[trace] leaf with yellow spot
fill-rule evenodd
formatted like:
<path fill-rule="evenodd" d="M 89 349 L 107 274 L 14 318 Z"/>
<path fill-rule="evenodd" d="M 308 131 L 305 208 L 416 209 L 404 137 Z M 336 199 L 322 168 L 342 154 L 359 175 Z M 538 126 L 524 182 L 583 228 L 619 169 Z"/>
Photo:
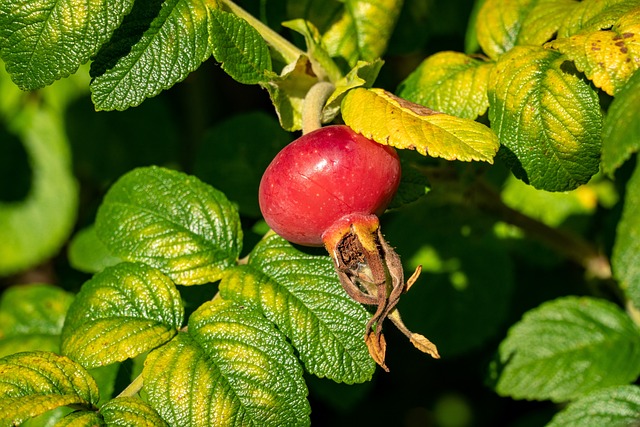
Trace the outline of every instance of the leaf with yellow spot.
<path fill-rule="evenodd" d="M 347 296 L 336 277 L 331 261 L 327 257 L 309 255 L 299 251 L 274 233 L 262 240 L 249 255 L 248 262 L 230 271 L 221 281 L 219 289 L 223 298 L 233 300 L 240 304 L 254 307 L 260 311 L 286 335 L 298 352 L 306 371 L 319 377 L 326 377 L 338 382 L 354 383 L 368 381 L 375 371 L 375 366 L 362 339 L 365 325 L 369 317 L 368 312 L 360 305 Z"/>
<path fill-rule="evenodd" d="M 55 425 L 55 427 L 85 427 L 89 426 L 94 427 L 105 427 L 107 426 L 102 418 L 98 412 L 90 411 L 75 411 L 60 419 Z"/>
<path fill-rule="evenodd" d="M 611 28 L 622 16 L 640 5 L 640 0 L 583 0 L 581 1 L 576 1 L 570 14 L 565 17 L 561 26 L 558 30 L 558 38 L 564 38 L 582 32 L 598 31 L 604 29 Z"/>
<path fill-rule="evenodd" d="M 577 69 L 585 74 L 594 84 L 610 95 L 615 95 L 620 88 L 624 85 L 635 71 L 640 68 L 640 6 L 622 16 L 612 28 L 600 30 L 584 32 L 565 38 L 561 38 L 549 43 L 548 47 L 558 50 L 564 54 L 575 63 Z"/>
<path fill-rule="evenodd" d="M 463 118 L 474 119 L 485 113 L 489 105 L 487 94 L 489 76 L 494 64 L 490 62 L 479 60 L 458 52 L 447 51 L 435 54 L 424 60 L 399 86 L 398 95 L 406 100 L 411 101 L 432 109 Z"/>
<path fill-rule="evenodd" d="M 84 368 L 72 360 L 66 357 L 47 352 L 27 352 L 11 355 L 0 359 L 0 426 L 16 426 L 28 419 L 61 406 L 72 405 L 95 410 L 95 406 L 99 400 L 99 392 L 95 381 Z"/>
<path fill-rule="evenodd" d="M 80 65 L 86 63 L 108 39 L 112 33 L 132 7 L 134 0 L 88 0 L 84 1 L 64 0 L 5 0 L 0 3 L 0 56 L 5 63 L 7 70 L 16 84 L 23 90 L 32 90 L 46 86 L 61 78 L 75 73 Z"/>
<path fill-rule="evenodd" d="M 234 265 L 240 253 L 242 234 L 238 212 L 225 195 L 194 177 L 178 172 L 156 167 L 134 169 L 119 179 L 107 193 L 98 211 L 95 226 L 98 237 L 112 254 L 124 260 L 142 262 L 159 269 L 171 278 L 176 284 L 185 285 L 201 284 L 218 280 L 226 269 Z"/>
<path fill-rule="evenodd" d="M 126 427 L 130 426 L 143 427 L 167 427 L 167 424 L 150 405 L 137 398 L 131 397 L 119 397 L 106 402 L 100 409 L 100 413 L 109 427 Z"/>
<path fill-rule="evenodd" d="M 602 115 L 597 93 L 570 68 L 566 69 L 566 58 L 557 52 L 533 46 L 517 46 L 499 59 L 490 79 L 489 98 L 490 103 L 489 116 L 492 127 L 499 136 L 506 158 L 517 177 L 539 189 L 550 191 L 567 191 L 587 182 L 599 169 L 601 140 Z"/>
<path fill-rule="evenodd" d="M 379 143 L 401 149 L 413 149 L 424 155 L 452 160 L 470 161 L 477 160 L 492 163 L 499 146 L 498 139 L 491 129 L 478 122 L 441 113 L 403 99 L 381 89 L 371 89 L 357 88 L 349 92 L 345 97 L 342 104 L 342 116 L 345 123 L 357 132 Z"/>
<path fill-rule="evenodd" d="M 180 335 L 167 345 L 153 352 L 148 356 L 143 373 L 144 386 L 149 402 L 170 425 L 187 425 L 197 427 L 205 427 L 217 425 L 304 426 L 309 425 L 310 408 L 306 398 L 307 391 L 303 380 L 303 371 L 284 335 L 257 311 L 218 298 L 201 306 L 189 319 L 189 333 Z"/>
<path fill-rule="evenodd" d="M 121 263 L 113 267 L 108 267 L 84 284 L 69 310 L 62 334 L 62 352 L 87 367 L 95 367 L 104 365 L 134 357 L 168 341 L 175 335 L 182 322 L 183 316 L 183 309 L 180 295 L 171 280 L 159 271 L 142 264 Z"/>

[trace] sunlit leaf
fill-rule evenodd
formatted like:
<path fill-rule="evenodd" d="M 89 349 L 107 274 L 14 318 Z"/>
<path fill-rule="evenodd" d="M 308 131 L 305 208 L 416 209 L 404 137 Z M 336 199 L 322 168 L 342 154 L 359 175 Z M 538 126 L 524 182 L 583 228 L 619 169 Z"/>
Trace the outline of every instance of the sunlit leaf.
<path fill-rule="evenodd" d="M 519 178 L 537 188 L 549 191 L 564 191 L 573 189 L 587 182 L 598 171 L 601 142 L 602 113 L 596 92 L 570 69 L 565 68 L 566 57 L 555 52 L 538 47 L 516 47 L 499 59 L 490 79 L 489 96 L 490 107 L 489 116 L 492 127 L 498 135 L 508 157 L 513 173 Z"/>
<path fill-rule="evenodd" d="M 114 184 L 105 197 L 96 217 L 96 233 L 112 254 L 125 260 L 143 262 L 159 269 L 169 276 L 176 284 L 187 285 L 199 284 L 216 281 L 220 278 L 224 270 L 234 265 L 240 251 L 242 234 L 238 214 L 235 208 L 223 194 L 192 176 L 158 167 L 138 168 L 123 176 Z"/>
<path fill-rule="evenodd" d="M 600 30 L 610 28 L 625 14 L 640 5 L 640 0 L 583 0 L 575 3 L 570 14 L 566 16 L 562 25 L 558 31 L 558 38 L 562 38 L 571 36 L 580 32 L 587 32 Z"/>
<path fill-rule="evenodd" d="M 634 153 L 640 150 L 640 120 L 636 119 L 640 116 L 640 71 L 636 71 L 627 84 L 616 95 L 607 112 L 603 126 L 602 171 L 610 175 L 628 159 Z"/>
<path fill-rule="evenodd" d="M 522 319 L 511 328 L 506 339 L 500 345 L 495 389 L 501 395 L 521 399 L 550 399 L 557 402 L 569 400 L 610 385 L 623 385 L 635 380 L 640 372 L 640 331 L 628 316 L 617 306 L 607 301 L 584 297 L 566 297 L 546 303 L 524 315 Z"/>
<path fill-rule="evenodd" d="M 109 401 L 100 408 L 100 414 L 102 415 L 107 426 L 112 427 L 127 427 L 131 426 L 142 427 L 167 427 L 166 423 L 158 414 L 154 409 L 140 399 L 131 397 L 119 397 Z"/>
<path fill-rule="evenodd" d="M 329 257 L 307 255 L 297 250 L 277 235 L 272 234 L 257 245 L 251 253 L 247 264 L 239 266 L 224 277 L 220 285 L 220 291 L 223 298 L 232 299 L 240 304 L 256 307 L 288 337 L 298 352 L 307 372 L 341 382 L 353 383 L 369 380 L 376 369 L 364 343 L 364 326 L 370 316 L 362 306 L 349 298 L 339 283 Z"/>
<path fill-rule="evenodd" d="M 29 352 L 7 356 L 0 359 L 0 426 L 12 426 L 19 425 L 27 419 L 41 414 L 47 411 L 61 406 L 72 405 L 93 409 L 99 398 L 98 388 L 94 380 L 84 368 L 68 358 L 47 352 Z"/>
<path fill-rule="evenodd" d="M 552 42 L 548 46 L 561 52 L 574 61 L 577 69 L 585 74 L 595 85 L 611 95 L 615 95 L 625 84 L 634 72 L 640 68 L 640 8 L 636 8 L 619 19 L 612 28 L 587 32 L 581 32 L 568 38 L 560 38 Z"/>
<path fill-rule="evenodd" d="M 346 124 L 357 132 L 379 143 L 402 149 L 413 149 L 424 155 L 452 160 L 470 161 L 476 160 L 492 162 L 499 145 L 496 135 L 486 126 L 477 122 L 441 113 L 397 97 L 381 89 L 373 89 L 355 88 L 346 95 L 342 104 L 342 117 Z"/>
<path fill-rule="evenodd" d="M 107 427 L 103 419 L 98 412 L 90 411 L 76 411 L 67 415 L 54 425 L 57 427 Z"/>
<path fill-rule="evenodd" d="M 579 3 L 575 0 L 537 0 L 532 3 L 532 7 L 528 11 L 522 22 L 516 41 L 517 45 L 540 45 L 554 38 L 562 25 L 566 20 L 568 16 L 574 12 Z"/>
<path fill-rule="evenodd" d="M 295 358 L 292 349 L 282 334 L 258 312 L 217 299 L 202 306 L 190 318 L 188 334 L 181 334 L 169 344 L 151 353 L 148 357 L 144 371 L 144 389 L 148 394 L 149 402 L 170 425 L 208 426 L 256 425 L 265 426 L 309 426 L 309 406 L 306 400 L 306 388 L 302 379 L 302 370 Z"/>
<path fill-rule="evenodd" d="M 135 2 L 133 7 L 113 36 L 99 51 L 91 67 L 92 82 L 91 86 L 93 102 L 98 110 L 123 110 L 129 107 L 138 105 L 147 98 L 152 97 L 182 80 L 212 54 L 209 44 L 208 15 L 207 1 L 203 0 L 141 0 Z"/>
<path fill-rule="evenodd" d="M 74 73 L 80 65 L 88 61 L 111 35 L 121 22 L 123 17 L 132 7 L 134 0 L 112 0 L 108 2 L 97 0 L 89 0 L 81 2 L 70 0 L 8 0 L 0 3 L 0 55 L 5 62 L 7 70 L 16 84 L 24 90 L 31 90 L 51 84 L 56 80 Z"/>
<path fill-rule="evenodd" d="M 170 340 L 176 333 L 182 322 L 183 310 L 180 295 L 171 280 L 158 271 L 142 264 L 122 263 L 104 270 L 85 283 L 69 310 L 62 334 L 62 352 L 88 367 L 100 366 L 134 357 Z"/>
<path fill-rule="evenodd" d="M 640 412 L 640 387 L 633 385 L 626 385 L 607 388 L 588 394 L 571 403 L 554 417 L 545 427 L 592 427 L 613 426 L 624 427 L 631 426 L 637 423 Z"/>
<path fill-rule="evenodd" d="M 482 6 L 478 12 L 476 24 L 476 33 L 478 42 L 484 53 L 492 59 L 496 59 L 501 55 L 507 52 L 514 47 L 523 21 L 529 10 L 536 0 L 485 0 Z"/>
<path fill-rule="evenodd" d="M 493 63 L 479 60 L 457 52 L 446 51 L 435 54 L 424 60 L 399 86 L 398 95 L 403 98 L 432 109 L 463 118 L 474 119 L 485 113 L 489 105 L 487 94 L 490 73 L 494 65 Z"/>

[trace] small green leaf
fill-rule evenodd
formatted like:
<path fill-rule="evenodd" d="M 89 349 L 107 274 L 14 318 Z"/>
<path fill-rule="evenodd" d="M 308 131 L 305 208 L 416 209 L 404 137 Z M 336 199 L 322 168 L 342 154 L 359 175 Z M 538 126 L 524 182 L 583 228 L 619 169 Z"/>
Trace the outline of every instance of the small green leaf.
<path fill-rule="evenodd" d="M 144 371 L 144 388 L 148 394 L 150 403 L 170 425 L 208 426 L 243 425 L 278 426 L 309 426 L 309 405 L 306 399 L 307 390 L 302 379 L 302 370 L 284 336 L 258 312 L 217 299 L 200 307 L 190 318 L 188 334 L 181 334 L 169 344 L 153 352 L 148 356 Z"/>
<path fill-rule="evenodd" d="M 398 96 L 429 108 L 462 118 L 475 119 L 486 112 L 489 105 L 487 94 L 490 73 L 493 68 L 493 63 L 472 58 L 462 53 L 448 51 L 438 53 L 427 58 L 399 85 Z"/>
<path fill-rule="evenodd" d="M 355 66 L 358 60 L 374 61 L 383 55 L 396 24 L 402 5 L 402 0 L 345 0 L 343 12 L 323 34 L 322 41 L 328 52 L 333 57 L 343 57 L 351 67 Z"/>
<path fill-rule="evenodd" d="M 625 14 L 640 5 L 640 0 L 583 0 L 574 4 L 573 9 L 569 15 L 565 17 L 564 21 L 558 32 L 558 38 L 568 37 L 583 31 L 586 32 L 595 31 L 610 28 Z"/>
<path fill-rule="evenodd" d="M 91 85 L 92 99 L 97 110 L 123 110 L 129 107 L 138 105 L 148 98 L 156 95 L 183 79 L 212 54 L 209 46 L 208 17 L 208 9 L 206 0 L 140 0 L 135 2 L 131 11 L 126 17 L 109 42 L 102 47 L 92 64 L 91 73 L 93 79 Z"/>
<path fill-rule="evenodd" d="M 634 153 L 640 150 L 640 121 L 636 119 L 640 114 L 640 71 L 636 71 L 627 84 L 616 95 L 608 110 L 603 127 L 602 168 L 604 173 L 611 175 Z"/>
<path fill-rule="evenodd" d="M 28 196 L 19 202 L 0 202 L 0 276 L 16 273 L 41 262 L 57 253 L 68 237 L 74 225 L 78 201 L 77 185 L 72 173 L 70 161 L 68 144 L 64 131 L 63 119 L 54 111 L 45 107 L 38 108 L 35 104 L 20 105 L 18 112 L 8 125 L 11 133 L 20 137 L 29 156 L 33 176 Z"/>
<path fill-rule="evenodd" d="M 220 285 L 221 296 L 258 309 L 290 339 L 307 371 L 320 377 L 327 377 L 339 382 L 353 383 L 368 381 L 376 368 L 364 343 L 364 327 L 369 317 L 368 312 L 359 304 L 349 298 L 341 286 L 328 257 L 307 255 L 297 250 L 277 235 L 271 234 L 258 244 L 249 255 L 248 263 L 230 271 L 223 279 Z"/>
<path fill-rule="evenodd" d="M 496 131 L 508 157 L 512 170 L 517 177 L 537 188 L 549 191 L 567 191 L 587 182 L 598 171 L 601 141 L 602 115 L 597 93 L 576 74 L 565 68 L 566 58 L 559 54 L 539 47 L 528 46 L 514 48 L 500 58 L 490 78 L 489 97 L 490 106 L 489 117 L 492 127 Z"/>
<path fill-rule="evenodd" d="M 238 204 L 240 214 L 255 217 L 261 216 L 257 195 L 262 174 L 277 153 L 292 140 L 291 134 L 282 129 L 273 115 L 258 111 L 244 114 L 237 114 L 211 128 L 206 132 L 195 159 L 194 174 L 221 191 L 232 201 Z"/>
<path fill-rule="evenodd" d="M 627 385 L 607 388 L 591 393 L 571 403 L 554 417 L 546 427 L 626 427 L 636 425 L 640 411 L 640 387 L 633 385 Z"/>
<path fill-rule="evenodd" d="M 115 265 L 123 261 L 119 257 L 113 256 L 98 238 L 95 231 L 95 227 L 92 225 L 77 232 L 71 241 L 68 248 L 68 256 L 70 265 L 77 270 L 88 273 L 95 273 L 100 271 L 107 267 Z"/>
<path fill-rule="evenodd" d="M 617 226 L 616 235 L 611 261 L 614 276 L 618 281 L 636 307 L 640 307 L 640 166 L 636 166 L 635 170 L 627 184 L 622 216 Z"/>
<path fill-rule="evenodd" d="M 244 20 L 231 13 L 222 11 L 214 8 L 208 8 L 209 35 L 214 57 L 220 63 L 223 70 L 238 82 L 246 84 L 255 84 L 269 80 L 272 76 L 271 69 L 271 59 L 268 46 L 257 30 Z"/>
<path fill-rule="evenodd" d="M 131 397 L 119 397 L 109 401 L 99 409 L 108 427 L 127 427 L 131 426 L 142 427 L 167 427 L 166 423 L 151 406 L 137 398 Z"/>
<path fill-rule="evenodd" d="M 548 47 L 555 49 L 564 54 L 575 63 L 577 69 L 582 72 L 593 82 L 596 87 L 600 88 L 610 95 L 615 95 L 625 84 L 634 72 L 640 68 L 640 8 L 637 8 L 621 17 L 612 28 L 581 33 L 565 38 L 560 38 L 548 44 Z"/>
<path fill-rule="evenodd" d="M 381 89 L 371 89 L 357 88 L 348 92 L 342 103 L 342 117 L 346 124 L 357 132 L 381 144 L 388 145 L 401 149 L 414 149 L 424 155 L 452 160 L 470 161 L 475 160 L 492 162 L 499 145 L 496 135 L 486 126 L 474 121 L 444 114 L 405 100 Z"/>
<path fill-rule="evenodd" d="M 98 412 L 90 411 L 77 411 L 71 413 L 67 415 L 54 425 L 54 427 L 107 427 L 103 419 Z"/>
<path fill-rule="evenodd" d="M 176 333 L 182 322 L 183 310 L 180 295 L 171 280 L 158 271 L 142 264 L 122 263 L 104 270 L 85 283 L 68 312 L 62 335 L 62 352 L 87 367 L 97 367 L 136 356 L 170 340 Z"/>
<path fill-rule="evenodd" d="M 272 102 L 276 110 L 282 128 L 288 131 L 296 131 L 302 129 L 302 110 L 305 97 L 312 86 L 318 82 L 318 78 L 313 71 L 310 59 L 307 55 L 302 55 L 293 63 L 288 65 L 282 70 L 281 75 L 261 84 L 269 93 Z"/>
<path fill-rule="evenodd" d="M 76 405 L 93 410 L 99 399 L 98 389 L 96 383 L 86 370 L 75 362 L 66 357 L 47 352 L 31 352 L 12 355 L 0 359 L 0 426 L 12 426 L 19 425 L 25 420 L 39 415 L 47 411 L 61 406 Z"/>
<path fill-rule="evenodd" d="M 607 301 L 584 297 L 565 297 L 544 304 L 526 313 L 522 319 L 511 328 L 506 339 L 501 344 L 499 350 L 499 370 L 495 387 L 500 395 L 521 399 L 550 399 L 556 402 L 570 400 L 601 388 L 613 385 L 623 385 L 635 380 L 640 372 L 640 332 L 628 316 L 617 306 Z"/>
<path fill-rule="evenodd" d="M 8 0 L 0 3 L 0 54 L 15 83 L 23 90 L 31 90 L 43 87 L 52 83 L 56 80 L 74 74 L 80 65 L 88 61 L 119 25 L 123 17 L 132 8 L 133 0 L 112 0 L 107 3 L 99 0 L 91 0 L 80 2 L 69 0 Z"/>
<path fill-rule="evenodd" d="M 143 262 L 161 270 L 177 284 L 186 285 L 201 284 L 218 280 L 226 269 L 234 265 L 241 249 L 242 232 L 237 211 L 223 194 L 194 177 L 178 172 L 156 167 L 136 169 L 120 178 L 107 193 L 97 214 L 96 233 L 111 253 L 125 260 Z"/>

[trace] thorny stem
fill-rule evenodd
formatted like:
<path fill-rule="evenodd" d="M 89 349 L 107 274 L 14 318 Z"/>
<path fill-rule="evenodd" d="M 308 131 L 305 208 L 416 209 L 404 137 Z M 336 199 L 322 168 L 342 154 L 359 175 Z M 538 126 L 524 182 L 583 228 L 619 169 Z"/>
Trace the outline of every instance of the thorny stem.
<path fill-rule="evenodd" d="M 309 90 L 304 100 L 302 115 L 302 130 L 304 135 L 314 130 L 319 129 L 322 125 L 322 111 L 326 102 L 336 88 L 331 82 L 321 81 L 312 86 Z"/>
<path fill-rule="evenodd" d="M 296 61 L 299 56 L 303 55 L 305 53 L 252 15 L 230 0 L 221 0 L 222 3 L 235 15 L 247 21 L 250 25 L 256 29 L 269 45 L 282 55 L 287 64 Z"/>

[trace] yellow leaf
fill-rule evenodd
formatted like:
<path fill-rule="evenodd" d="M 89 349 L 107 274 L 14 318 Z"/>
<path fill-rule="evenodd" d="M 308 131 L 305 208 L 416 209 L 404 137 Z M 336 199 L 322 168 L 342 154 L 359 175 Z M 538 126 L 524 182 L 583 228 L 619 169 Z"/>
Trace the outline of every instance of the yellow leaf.
<path fill-rule="evenodd" d="M 547 47 L 558 50 L 574 61 L 577 69 L 584 73 L 594 84 L 610 95 L 614 95 L 628 80 L 635 71 L 640 68 L 640 8 L 636 8 L 621 17 L 611 29 L 585 32 L 565 38 L 561 38 L 549 43 Z"/>
<path fill-rule="evenodd" d="M 470 161 L 477 160 L 492 163 L 499 146 L 497 136 L 487 127 L 477 122 L 441 113 L 403 99 L 381 89 L 370 89 L 359 88 L 349 91 L 342 102 L 342 116 L 345 123 L 357 132 L 379 143 L 401 149 L 414 149 L 424 155 L 452 160 Z"/>

